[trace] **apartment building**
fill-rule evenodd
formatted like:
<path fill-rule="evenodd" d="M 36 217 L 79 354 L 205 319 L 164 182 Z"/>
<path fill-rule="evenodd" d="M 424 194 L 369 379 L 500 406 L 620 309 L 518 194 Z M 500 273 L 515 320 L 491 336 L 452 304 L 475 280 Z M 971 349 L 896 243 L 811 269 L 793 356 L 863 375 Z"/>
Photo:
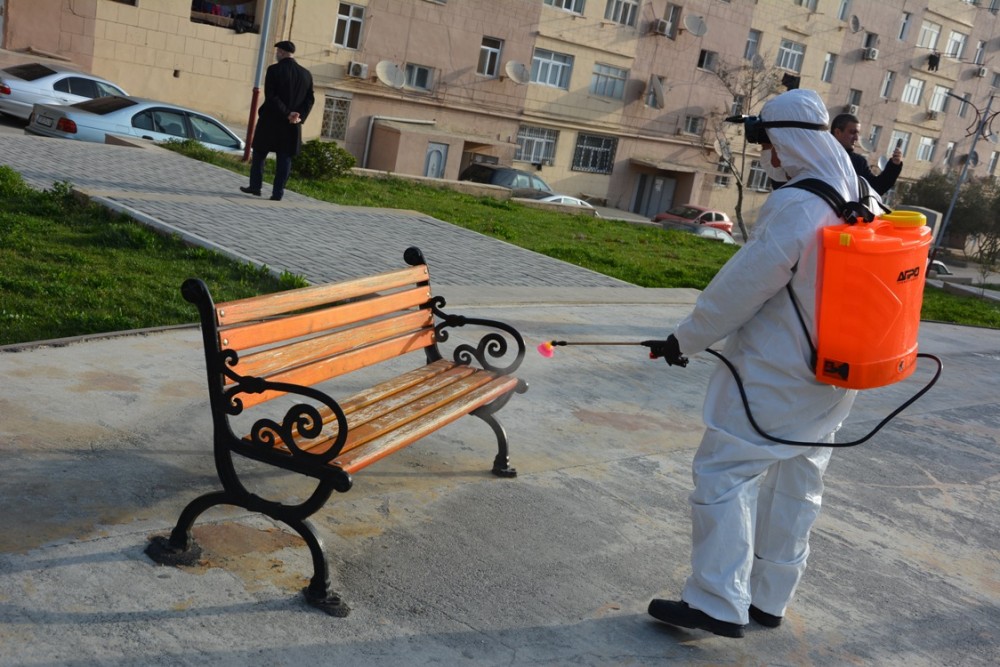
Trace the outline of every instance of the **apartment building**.
<path fill-rule="evenodd" d="M 493 162 L 535 171 L 557 191 L 596 198 L 621 209 L 651 215 L 674 203 L 693 202 L 733 212 L 737 197 L 736 179 L 722 156 L 732 155 L 745 180 L 743 212 L 750 221 L 766 196 L 767 182 L 753 146 L 745 148 L 736 125 L 721 122 L 728 114 L 757 112 L 768 90 L 728 86 L 723 79 L 734 72 L 819 90 L 833 115 L 847 110 L 862 119 L 864 153 L 876 165 L 899 143 L 905 155 L 904 179 L 916 179 L 933 169 L 970 167 L 975 175 L 995 174 L 999 154 L 992 130 L 976 113 L 1000 111 L 990 97 L 1000 84 L 998 19 L 999 0 L 431 0 L 219 0 L 0 0 L 0 46 L 63 58 L 124 85 L 130 92 L 199 108 L 234 124 L 246 124 L 263 54 L 269 61 L 275 41 L 291 38 L 297 45 L 297 59 L 314 73 L 318 106 L 305 127 L 305 135 L 339 142 L 367 168 L 453 179 L 471 161 Z M 974 130 L 986 124 L 971 158 Z"/>

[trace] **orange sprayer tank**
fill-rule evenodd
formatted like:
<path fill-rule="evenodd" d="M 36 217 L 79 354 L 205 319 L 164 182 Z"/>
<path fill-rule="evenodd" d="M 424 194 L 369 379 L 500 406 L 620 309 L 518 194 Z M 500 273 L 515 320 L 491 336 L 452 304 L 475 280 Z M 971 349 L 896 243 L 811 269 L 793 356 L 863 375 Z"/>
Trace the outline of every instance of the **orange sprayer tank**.
<path fill-rule="evenodd" d="M 917 340 L 931 233 L 923 213 L 900 211 L 876 218 L 872 223 L 842 224 L 822 229 L 823 247 L 821 277 L 818 288 L 818 331 L 816 377 L 820 382 L 853 389 L 863 389 L 884 386 L 904 379 L 912 373 L 916 366 Z"/>

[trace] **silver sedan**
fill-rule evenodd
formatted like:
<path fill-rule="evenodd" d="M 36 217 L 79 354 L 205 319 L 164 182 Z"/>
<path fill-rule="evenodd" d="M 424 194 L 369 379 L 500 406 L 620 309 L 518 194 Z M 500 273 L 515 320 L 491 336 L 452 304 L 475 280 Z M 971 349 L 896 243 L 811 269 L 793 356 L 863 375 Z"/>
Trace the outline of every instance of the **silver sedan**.
<path fill-rule="evenodd" d="M 61 65 L 42 63 L 27 63 L 6 67 L 0 71 L 0 112 L 8 115 L 27 120 L 35 104 L 68 105 L 90 99 L 113 95 L 126 95 L 125 91 L 112 82 Z"/>
<path fill-rule="evenodd" d="M 108 135 L 118 135 L 155 141 L 195 139 L 207 147 L 226 152 L 243 154 L 244 143 L 235 133 L 216 119 L 196 111 L 158 101 L 134 97 L 113 96 L 90 100 L 69 106 L 36 105 L 25 131 L 35 135 L 101 143 L 106 143 Z"/>

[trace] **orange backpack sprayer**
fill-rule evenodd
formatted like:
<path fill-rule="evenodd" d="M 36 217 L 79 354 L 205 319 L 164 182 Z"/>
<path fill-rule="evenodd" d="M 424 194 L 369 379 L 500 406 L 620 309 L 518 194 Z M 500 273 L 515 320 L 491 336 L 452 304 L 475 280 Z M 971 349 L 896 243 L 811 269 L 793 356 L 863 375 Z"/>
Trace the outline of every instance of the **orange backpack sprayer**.
<path fill-rule="evenodd" d="M 816 379 L 821 382 L 851 389 L 868 389 L 892 384 L 910 376 L 916 367 L 918 330 L 931 234 L 924 215 L 916 212 L 894 212 L 869 220 L 823 228 L 820 277 L 817 296 L 817 346 Z"/>

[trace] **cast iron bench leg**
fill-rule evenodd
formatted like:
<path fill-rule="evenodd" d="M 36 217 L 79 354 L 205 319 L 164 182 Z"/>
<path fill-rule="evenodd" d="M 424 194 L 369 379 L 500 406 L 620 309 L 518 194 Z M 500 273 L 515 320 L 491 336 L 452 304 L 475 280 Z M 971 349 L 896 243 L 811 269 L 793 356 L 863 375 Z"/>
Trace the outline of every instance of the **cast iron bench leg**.
<path fill-rule="evenodd" d="M 186 506 L 169 538 L 154 536 L 144 552 L 152 559 L 161 565 L 194 565 L 202 555 L 201 547 L 194 541 L 191 531 L 196 518 L 207 509 L 220 504 L 233 504 L 233 498 L 227 491 L 216 491 L 197 497 Z"/>
<path fill-rule="evenodd" d="M 499 477 L 515 477 L 517 473 L 516 469 L 510 466 L 507 434 L 504 428 L 492 414 L 504 405 L 513 393 L 509 393 L 505 397 L 490 404 L 477 409 L 471 413 L 481 419 L 489 425 L 495 433 L 498 443 L 498 453 L 493 462 L 492 473 Z"/>

